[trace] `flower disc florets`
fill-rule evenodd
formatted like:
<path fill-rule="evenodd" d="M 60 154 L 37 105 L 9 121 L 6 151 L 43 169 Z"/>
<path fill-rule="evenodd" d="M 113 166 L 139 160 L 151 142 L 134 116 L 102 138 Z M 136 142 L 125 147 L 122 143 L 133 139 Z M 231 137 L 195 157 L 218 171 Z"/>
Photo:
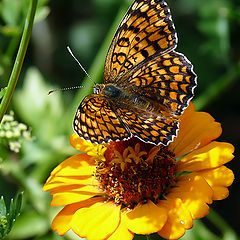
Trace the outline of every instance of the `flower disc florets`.
<path fill-rule="evenodd" d="M 142 142 L 136 138 L 135 138 L 122 142 L 111 142 L 107 148 L 104 155 L 105 157 L 105 161 L 99 161 L 97 167 L 95 175 L 100 184 L 101 189 L 109 198 L 114 200 L 118 204 L 122 204 L 127 207 L 132 209 L 139 203 L 143 203 L 149 200 L 155 203 L 164 198 L 164 196 L 169 188 L 174 185 L 175 179 L 175 167 L 174 154 L 169 151 L 167 147 L 161 146 L 156 146 Z"/>

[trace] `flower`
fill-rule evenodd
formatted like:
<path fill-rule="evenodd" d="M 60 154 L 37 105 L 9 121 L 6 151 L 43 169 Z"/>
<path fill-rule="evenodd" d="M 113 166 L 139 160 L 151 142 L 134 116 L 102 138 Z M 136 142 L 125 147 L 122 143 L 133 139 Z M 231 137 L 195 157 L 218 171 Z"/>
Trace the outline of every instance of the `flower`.
<path fill-rule="evenodd" d="M 89 240 L 99 240 L 103 239 L 116 240 L 122 239 L 129 240 L 133 238 L 134 234 L 147 234 L 156 233 L 167 239 L 176 239 L 184 235 L 185 231 L 193 226 L 193 219 L 204 217 L 209 211 L 209 205 L 214 200 L 220 200 L 229 196 L 227 187 L 231 185 L 234 178 L 232 171 L 223 165 L 233 158 L 234 147 L 228 143 L 212 141 L 221 135 L 221 126 L 207 113 L 195 111 L 194 107 L 191 103 L 180 119 L 180 126 L 178 134 L 174 141 L 167 146 L 156 146 L 144 143 L 135 138 L 125 141 L 99 145 L 84 141 L 75 134 L 71 136 L 70 141 L 73 147 L 83 152 L 67 159 L 55 168 L 43 187 L 43 191 L 50 191 L 53 196 L 51 206 L 64 206 L 53 221 L 52 228 L 61 235 L 72 229 L 76 234 Z"/>

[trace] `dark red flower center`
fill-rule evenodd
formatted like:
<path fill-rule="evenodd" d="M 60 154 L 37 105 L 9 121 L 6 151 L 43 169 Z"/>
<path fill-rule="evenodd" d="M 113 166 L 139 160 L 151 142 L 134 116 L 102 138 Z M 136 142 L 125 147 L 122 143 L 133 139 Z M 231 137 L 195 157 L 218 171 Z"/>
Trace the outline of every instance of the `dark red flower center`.
<path fill-rule="evenodd" d="M 142 142 L 136 138 L 133 138 L 127 141 L 115 142 L 111 142 L 104 154 L 105 161 L 98 162 L 97 169 L 95 174 L 100 184 L 101 189 L 110 199 L 114 200 L 116 204 L 122 204 L 129 208 L 134 208 L 139 203 L 143 203 L 150 200 L 156 203 L 161 199 L 163 199 L 169 188 L 175 184 L 175 165 L 174 154 L 169 151 L 167 147 L 163 146 L 156 146 Z"/>

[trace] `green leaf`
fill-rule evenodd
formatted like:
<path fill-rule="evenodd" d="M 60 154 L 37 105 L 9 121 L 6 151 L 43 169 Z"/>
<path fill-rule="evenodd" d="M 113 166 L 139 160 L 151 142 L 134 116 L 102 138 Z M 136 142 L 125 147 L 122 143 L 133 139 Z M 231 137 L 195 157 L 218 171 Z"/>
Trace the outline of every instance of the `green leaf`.
<path fill-rule="evenodd" d="M 10 0 L 12 1 L 6 0 L 2 0 L 1 7 L 1 15 L 3 19 L 8 25 L 17 26 L 18 24 L 19 14 L 20 16 L 21 11 L 21 7 L 22 1 L 16 0 Z"/>
<path fill-rule="evenodd" d="M 12 227 L 20 213 L 21 206 L 22 200 L 22 193 L 19 193 L 14 200 L 12 198 L 10 204 L 10 209 L 8 213 L 5 202 L 3 196 L 1 197 L 0 202 L 0 239 L 2 239 L 7 236 L 7 234 L 11 231 Z"/>
<path fill-rule="evenodd" d="M 13 26 L 9 25 L 4 25 L 6 26 L 0 26 L 0 33 L 4 35 L 9 37 L 13 37 L 17 36 L 21 33 L 21 29 L 18 27 Z"/>
<path fill-rule="evenodd" d="M 39 22 L 47 18 L 47 17 L 50 13 L 50 8 L 46 6 L 42 7 L 37 9 L 34 22 L 37 23 L 35 22 Z"/>
<path fill-rule="evenodd" d="M 18 194 L 14 200 L 12 198 L 10 204 L 9 217 L 9 221 L 10 227 L 11 229 L 12 225 L 15 221 L 18 216 L 19 216 L 22 202 L 22 197 L 23 193 L 19 193 L 21 194 Z"/>
<path fill-rule="evenodd" d="M 60 94 L 50 95 L 50 97 L 47 93 L 52 87 L 46 85 L 43 77 L 39 71 L 35 68 L 29 68 L 26 73 L 23 87 L 20 91 L 16 91 L 14 101 L 15 108 L 20 117 L 30 126 L 36 131 L 33 134 L 39 139 L 37 140 L 46 145 L 53 144 L 52 140 L 61 133 L 66 126 L 65 115 L 63 110 L 64 108 L 64 104 Z M 68 123 L 71 125 L 71 122 Z"/>
<path fill-rule="evenodd" d="M 3 196 L 1 196 L 0 203 L 0 218 L 3 218 L 1 217 L 6 216 L 6 211 L 7 213 L 6 208 L 5 202 Z"/>
<path fill-rule="evenodd" d="M 20 195 L 19 193 L 15 199 L 14 204 L 14 213 L 16 217 L 20 214 L 21 207 L 22 205 L 22 201 L 23 193 L 20 193 Z"/>
<path fill-rule="evenodd" d="M 5 203 L 3 196 L 1 196 L 0 203 L 0 239 L 3 239 L 9 232 L 10 231 L 7 219 L 7 211 Z"/>
<path fill-rule="evenodd" d="M 9 228 L 11 228 L 13 224 L 14 218 L 14 204 L 13 199 L 11 199 L 10 204 L 10 210 L 8 215 L 7 215 L 9 226 Z"/>

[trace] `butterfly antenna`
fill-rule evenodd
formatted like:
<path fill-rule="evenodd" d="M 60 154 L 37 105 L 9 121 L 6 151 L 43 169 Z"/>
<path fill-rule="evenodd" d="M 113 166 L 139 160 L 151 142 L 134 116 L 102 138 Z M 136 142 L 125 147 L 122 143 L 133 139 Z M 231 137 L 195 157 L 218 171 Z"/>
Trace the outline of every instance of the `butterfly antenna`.
<path fill-rule="evenodd" d="M 48 92 L 48 96 L 49 95 L 54 92 L 58 91 L 62 91 L 69 90 L 77 89 L 85 87 L 89 87 L 92 88 L 92 86 L 76 86 L 72 87 L 68 87 L 59 89 L 55 89 Z"/>
<path fill-rule="evenodd" d="M 67 46 L 67 49 L 68 51 L 71 55 L 81 68 L 87 76 L 94 84 L 95 86 L 96 84 L 96 83 L 87 72 L 76 57 L 75 56 L 71 50 L 69 46 Z"/>

